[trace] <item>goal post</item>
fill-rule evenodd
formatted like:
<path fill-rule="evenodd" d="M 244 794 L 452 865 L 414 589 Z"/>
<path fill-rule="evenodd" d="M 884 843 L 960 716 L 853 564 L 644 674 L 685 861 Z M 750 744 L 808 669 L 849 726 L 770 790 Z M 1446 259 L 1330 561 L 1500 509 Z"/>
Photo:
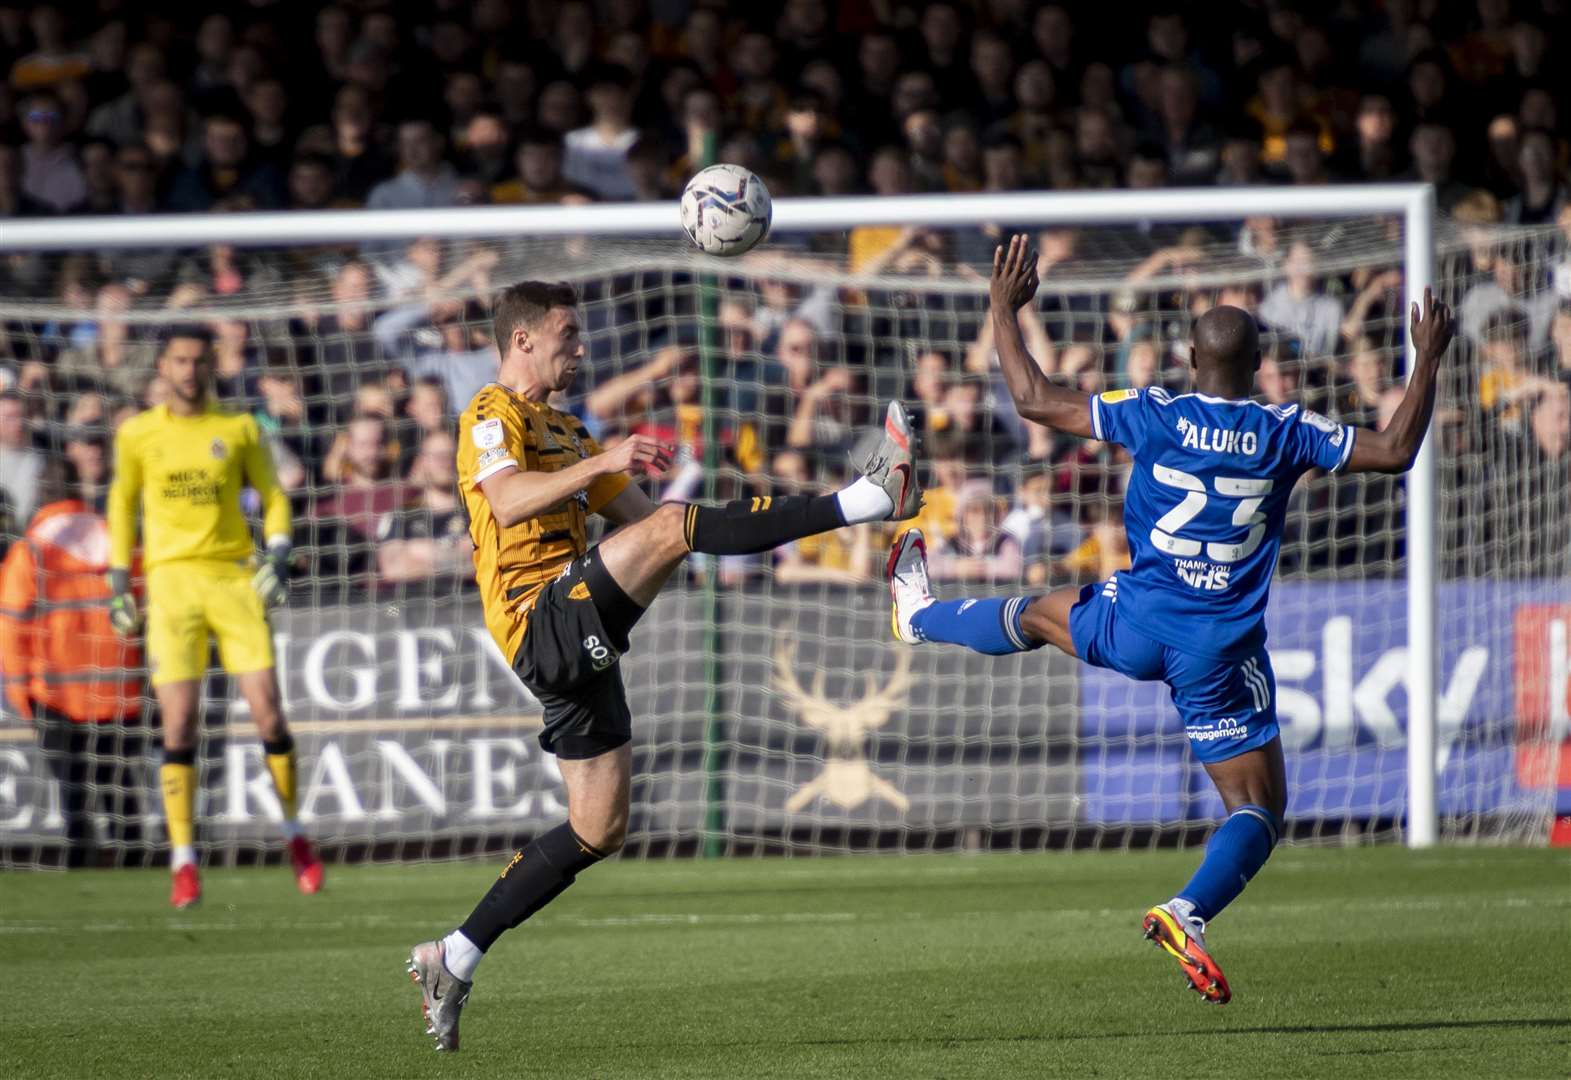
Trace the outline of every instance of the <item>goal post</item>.
<path fill-rule="evenodd" d="M 1430 286 L 1455 303 L 1463 286 L 1452 268 L 1438 274 L 1437 243 L 1454 256 L 1469 242 L 1438 222 L 1429 185 L 1365 186 L 778 199 L 771 241 L 741 260 L 706 259 L 681 243 L 676 204 L 236 214 L 14 221 L 0 226 L 0 254 L 41 260 L 45 296 L 0 280 L 0 319 L 26 337 L 13 356 L 96 316 L 85 301 L 61 301 L 57 283 L 76 254 L 241 249 L 271 255 L 329 252 L 332 265 L 427 237 L 446 245 L 454 262 L 475 243 L 491 251 L 494 286 L 529 275 L 573 280 L 585 295 L 586 331 L 614 361 L 609 375 L 650 370 L 648 393 L 667 402 L 684 368 L 645 366 L 675 347 L 697 355 L 702 420 L 691 427 L 693 465 L 729 461 L 667 497 L 734 497 L 751 479 L 741 443 L 780 435 L 797 400 L 733 364 L 728 335 L 817 318 L 832 306 L 842 362 L 854 352 L 859 381 L 840 426 L 865 422 L 874 405 L 913 388 L 926 352 L 937 348 L 986 395 L 997 391 L 986 369 L 985 279 L 952 266 L 876 276 L 813 252 L 804 237 L 880 227 L 959 234 L 992 224 L 1081 232 L 1080 273 L 1043 282 L 1057 308 L 1047 333 L 1065 379 L 1100 378 L 1067 359 L 1077 349 L 1117 380 L 1146 329 L 1160 348 L 1176 347 L 1197 298 L 1240 285 L 1259 290 L 1283 279 L 1282 243 L 1271 259 L 1211 239 L 1188 266 L 1143 274 L 1103 236 L 1174 226 L 1273 220 L 1313 243 L 1329 274 L 1370 266 L 1402 271 L 1372 349 L 1413 371 L 1404 310 Z M 876 587 L 818 551 L 812 572 L 790 585 L 780 563 L 703 562 L 656 607 L 634 637 L 638 758 L 650 779 L 636 795 L 632 832 L 639 851 L 856 850 L 894 845 L 905 851 L 989 843 L 1029 848 L 1199 828 L 1212 803 L 1181 754 L 1161 700 L 1037 656 L 976 664 L 936 650 L 896 655 Z M 1319 837 L 1399 836 L 1412 848 L 1438 843 L 1444 819 L 1501 818 L 1500 828 L 1445 827 L 1444 836 L 1543 837 L 1563 714 L 1564 620 L 1543 616 L 1545 724 L 1505 715 L 1513 675 L 1484 668 L 1436 614 L 1457 603 L 1497 649 L 1514 633 L 1483 572 L 1490 556 L 1446 557 L 1440 526 L 1460 536 L 1483 476 L 1441 491 L 1433 432 L 1404 482 L 1376 488 L 1358 477 L 1319 484 L 1289 510 L 1291 559 L 1271 604 L 1285 630 L 1278 671 L 1299 744 L 1313 748 L 1306 773 Z M 525 729 L 495 730 L 494 713 L 520 705 L 462 590 L 353 594 L 350 543 L 311 520 L 311 543 L 335 571 L 300 583 L 279 627 L 284 679 L 309 698 L 306 792 L 340 844 L 410 859 L 473 850 L 472 837 L 526 831 L 560 808 L 552 770 Z M 286 270 L 245 291 L 163 309 L 163 296 L 140 299 L 118 317 L 147 328 L 174 318 L 250 322 L 355 368 L 360 337 L 392 349 L 399 335 L 367 317 L 351 335 L 337 315 L 391 306 L 402 279 L 386 274 L 376 295 L 340 293 L 321 271 L 295 281 Z M 1051 586 L 1118 510 L 1117 464 L 1086 462 L 1051 477 L 1078 549 L 1052 551 Z M 267 792 L 243 739 L 244 715 L 229 716 L 225 787 L 207 806 L 233 847 L 254 847 Z M 973 476 L 991 506 L 1006 505 L 1025 473 L 992 446 Z M 1531 574 L 1549 575 L 1568 608 L 1566 567 L 1513 557 L 1504 594 L 1515 605 L 1535 603 Z M 1004 399 L 979 437 L 1046 462 L 1032 432 L 998 429 L 1014 415 Z M 359 385 L 323 379 L 305 409 L 344 419 Z M 1552 543 L 1561 533 L 1552 496 L 1534 489 L 1519 515 Z M 438 287 L 476 333 L 484 294 L 467 280 Z M 1046 556 L 1012 577 L 977 578 L 967 592 L 1040 587 Z M 1480 687 L 1494 711 L 1487 724 L 1465 726 L 1466 697 Z M 1492 237 L 1540 259 L 1548 245 L 1521 231 Z M 23 765 L 0 732 L 1 790 Z M 772 281 L 794 289 L 788 311 L 767 306 Z M 1445 767 L 1471 790 L 1448 799 L 1437 778 Z M 833 480 L 837 466 L 827 456 L 806 483 Z M 321 499 L 325 483 L 306 480 L 302 497 Z"/>

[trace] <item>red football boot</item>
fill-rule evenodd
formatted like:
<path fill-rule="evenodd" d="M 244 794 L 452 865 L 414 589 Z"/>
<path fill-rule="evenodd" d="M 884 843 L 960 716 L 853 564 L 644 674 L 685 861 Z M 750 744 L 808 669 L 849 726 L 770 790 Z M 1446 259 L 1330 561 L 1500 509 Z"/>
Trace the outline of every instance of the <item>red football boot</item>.
<path fill-rule="evenodd" d="M 324 865 L 316 855 L 308 839 L 303 836 L 295 836 L 289 840 L 288 845 L 291 865 L 299 890 L 306 895 L 315 894 L 321 890 L 324 878 Z"/>
<path fill-rule="evenodd" d="M 189 908 L 201 900 L 201 885 L 196 865 L 187 863 L 173 871 L 170 899 L 171 906 L 178 910 Z"/>

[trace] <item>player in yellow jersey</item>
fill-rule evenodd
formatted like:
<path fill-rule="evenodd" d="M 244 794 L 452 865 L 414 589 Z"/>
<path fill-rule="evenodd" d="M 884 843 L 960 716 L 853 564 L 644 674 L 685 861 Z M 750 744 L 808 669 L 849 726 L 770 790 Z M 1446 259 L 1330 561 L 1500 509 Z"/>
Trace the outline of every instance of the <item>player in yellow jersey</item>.
<path fill-rule="evenodd" d="M 493 327 L 501 358 L 497 380 L 480 391 L 459 419 L 458 470 L 487 626 L 498 646 L 545 710 L 541 746 L 557 756 L 568 800 L 568 820 L 520 850 L 460 929 L 412 949 L 408 970 L 422 988 L 427 1027 L 442 1051 L 458 1049 L 458 1020 L 480 958 L 501 933 L 520 924 L 566 889 L 578 873 L 621 848 L 627 828 L 631 771 L 631 718 L 617 661 L 629 648 L 629 632 L 688 554 L 755 554 L 810 535 L 864 522 L 914 517 L 920 505 L 909 422 L 899 402 L 891 403 L 883 430 L 868 433 L 855 455 L 862 477 L 835 494 L 744 499 L 719 507 L 653 502 L 630 478 L 665 471 L 674 449 L 646 436 L 632 436 L 605 453 L 576 418 L 550 407 L 547 397 L 572 385 L 584 356 L 575 291 L 568 285 L 525 281 L 502 291 L 493 301 Z M 587 518 L 596 513 L 620 528 L 592 549 L 587 546 Z"/>
<path fill-rule="evenodd" d="M 213 363 L 211 335 L 200 326 L 180 326 L 168 331 L 158 362 L 159 373 L 171 387 L 170 401 L 127 420 L 116 435 L 114 476 L 109 495 L 111 621 L 119 633 L 132 636 L 141 626 L 130 575 L 140 510 L 147 603 L 146 654 L 162 720 L 164 750 L 160 776 L 171 849 L 172 905 L 183 909 L 201 898 L 194 846 L 195 756 L 200 683 L 207 666 L 210 634 L 216 640 L 222 665 L 235 678 L 255 721 L 282 811 L 292 867 L 301 892 L 316 893 L 322 885 L 323 867 L 296 821 L 296 766 L 293 740 L 281 711 L 267 610 L 286 600 L 291 525 L 288 498 L 276 482 L 270 453 L 252 416 L 221 410 L 209 400 Z M 239 498 L 247 485 L 258 493 L 265 508 L 266 555 L 258 560 Z"/>

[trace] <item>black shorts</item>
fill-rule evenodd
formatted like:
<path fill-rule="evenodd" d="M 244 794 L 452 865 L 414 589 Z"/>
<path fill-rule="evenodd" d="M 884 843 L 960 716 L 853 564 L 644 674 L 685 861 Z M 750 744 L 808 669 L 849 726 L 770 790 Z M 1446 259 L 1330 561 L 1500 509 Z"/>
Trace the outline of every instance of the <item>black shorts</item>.
<path fill-rule="evenodd" d="M 606 571 L 595 547 L 569 564 L 536 598 L 522 643 L 513 661 L 513 668 L 544 708 L 544 729 L 538 738 L 543 749 L 565 759 L 587 759 L 621 746 L 631 739 L 631 717 L 618 663 L 628 647 L 630 631 L 645 610 L 632 601 Z"/>

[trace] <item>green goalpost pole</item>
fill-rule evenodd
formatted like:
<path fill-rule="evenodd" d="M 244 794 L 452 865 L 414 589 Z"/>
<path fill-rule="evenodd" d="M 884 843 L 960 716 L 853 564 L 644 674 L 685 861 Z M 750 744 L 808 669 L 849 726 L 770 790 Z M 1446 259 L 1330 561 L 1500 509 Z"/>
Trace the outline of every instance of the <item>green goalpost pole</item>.
<path fill-rule="evenodd" d="M 722 856 L 725 848 L 725 789 L 721 771 L 722 745 L 725 733 L 721 707 L 721 642 L 718 585 L 718 557 L 708 559 L 703 589 L 705 700 L 705 727 L 703 757 L 704 789 L 704 811 L 701 852 L 706 859 Z M 703 457 L 705 499 L 712 503 L 717 499 L 717 475 L 720 463 L 715 386 L 719 373 L 718 286 L 714 275 L 706 272 L 699 277 L 698 291 Z M 694 167 L 703 168 L 716 163 L 717 135 L 711 132 L 705 134 Z"/>

